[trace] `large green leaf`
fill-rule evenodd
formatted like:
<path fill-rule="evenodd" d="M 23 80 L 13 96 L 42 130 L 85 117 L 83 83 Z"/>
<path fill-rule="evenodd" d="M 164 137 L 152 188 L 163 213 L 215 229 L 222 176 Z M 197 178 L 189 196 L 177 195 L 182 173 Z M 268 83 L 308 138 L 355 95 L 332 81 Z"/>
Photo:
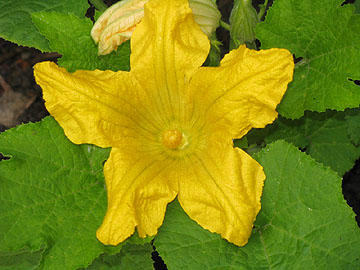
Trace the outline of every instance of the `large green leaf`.
<path fill-rule="evenodd" d="M 296 120 L 291 120 L 280 117 L 272 124 L 263 129 L 251 131 L 248 136 L 249 143 L 253 143 L 254 138 L 263 140 L 267 143 L 282 139 L 294 144 L 305 151 L 317 161 L 331 167 L 331 169 L 337 172 L 342 176 L 353 167 L 355 162 L 360 156 L 360 147 L 356 145 L 360 140 L 359 124 L 360 116 L 360 109 L 351 109 L 344 112 L 328 111 L 324 113 L 306 112 L 303 118 Z"/>
<path fill-rule="evenodd" d="M 360 14 L 354 14 L 354 5 L 341 5 L 344 0 L 276 0 L 268 11 L 265 21 L 257 25 L 256 32 L 263 49 L 277 47 L 289 49 L 298 58 L 303 58 L 296 64 L 293 82 L 289 86 L 283 100 L 278 108 L 280 114 L 288 118 L 298 118 L 302 116 L 305 110 L 323 112 L 327 109 L 343 110 L 347 108 L 359 107 L 360 101 L 360 87 L 350 80 L 360 79 Z"/>
<path fill-rule="evenodd" d="M 119 269 L 132 270 L 149 270 L 153 269 L 153 262 L 151 258 L 152 248 L 150 244 L 139 245 L 127 243 L 121 250 L 121 252 L 114 255 L 103 254 L 98 258 L 86 269 L 89 270 L 115 270 Z"/>
<path fill-rule="evenodd" d="M 36 48 L 42 51 L 50 51 L 48 42 L 39 32 L 32 22 L 30 14 L 34 12 L 47 11 L 54 11 L 66 13 L 72 13 L 80 17 L 84 17 L 86 12 L 89 7 L 87 0 L 45 0 L 0 0 L 0 37 L 20 45 L 32 47 Z"/>
<path fill-rule="evenodd" d="M 58 61 L 59 65 L 64 67 L 70 72 L 80 69 L 91 70 L 97 69 L 106 70 L 111 70 L 115 71 L 120 70 L 129 70 L 130 66 L 129 61 L 130 49 L 129 42 L 122 44 L 117 51 L 105 56 L 97 56 L 97 47 L 91 37 L 90 32 L 92 27 L 92 23 L 90 19 L 81 19 L 71 14 L 65 14 L 53 12 L 41 12 L 39 13 L 33 13 L 32 18 L 36 26 L 39 30 L 41 34 L 45 36 L 49 41 L 51 50 L 61 53 L 64 56 Z"/>
<path fill-rule="evenodd" d="M 262 165 L 267 176 L 261 201 L 262 208 L 257 218 L 253 232 L 248 244 L 243 247 L 237 247 L 222 239 L 219 235 L 210 233 L 199 226 L 186 215 L 177 202 L 171 204 L 168 208 L 164 223 L 155 239 L 155 246 L 170 270 L 183 269 L 247 269 L 314 269 L 321 270 L 360 269 L 360 230 L 357 226 L 351 209 L 344 200 L 341 191 L 341 178 L 329 169 L 318 163 L 295 147 L 283 141 L 278 141 L 269 146 L 258 154 L 257 159 Z"/>
<path fill-rule="evenodd" d="M 360 143 L 360 111 L 358 110 L 357 109 L 357 114 L 353 115 L 349 115 L 345 117 L 346 121 L 347 129 L 349 136 L 353 142 L 354 144 L 359 145 Z"/>
<path fill-rule="evenodd" d="M 40 269 L 52 270 L 74 269 L 87 266 L 102 253 L 107 252 L 115 253 L 119 251 L 122 244 L 115 248 L 109 248 L 101 244 L 96 238 L 95 232 L 101 223 L 106 210 L 106 192 L 102 169 L 102 164 L 108 157 L 109 149 L 103 149 L 90 145 L 74 145 L 65 136 L 63 131 L 53 118 L 49 117 L 41 122 L 22 125 L 0 134 L 0 153 L 11 158 L 0 162 L 0 251 L 5 252 L 15 251 L 26 247 L 33 252 L 45 249 Z M 139 243 L 135 236 L 134 243 Z"/>
<path fill-rule="evenodd" d="M 356 0 L 354 3 L 355 9 L 356 7 L 355 12 L 359 14 L 360 14 L 360 1 L 358 0 Z"/>
<path fill-rule="evenodd" d="M 15 251 L 5 252 L 0 251 L 0 270 L 33 270 L 38 269 L 41 259 L 43 250 L 35 251 L 37 252 L 32 252 L 27 248 L 23 248 L 23 249 Z"/>

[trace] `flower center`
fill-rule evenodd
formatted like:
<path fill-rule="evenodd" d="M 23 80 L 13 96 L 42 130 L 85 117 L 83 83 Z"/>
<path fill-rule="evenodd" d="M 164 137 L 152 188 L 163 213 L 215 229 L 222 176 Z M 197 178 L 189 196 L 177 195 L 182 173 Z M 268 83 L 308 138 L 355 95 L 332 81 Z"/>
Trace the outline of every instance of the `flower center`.
<path fill-rule="evenodd" d="M 163 132 L 162 137 L 162 141 L 165 146 L 171 149 L 175 149 L 182 145 L 183 141 L 183 137 L 182 133 L 177 130 L 173 129 L 171 130 L 167 130 Z"/>

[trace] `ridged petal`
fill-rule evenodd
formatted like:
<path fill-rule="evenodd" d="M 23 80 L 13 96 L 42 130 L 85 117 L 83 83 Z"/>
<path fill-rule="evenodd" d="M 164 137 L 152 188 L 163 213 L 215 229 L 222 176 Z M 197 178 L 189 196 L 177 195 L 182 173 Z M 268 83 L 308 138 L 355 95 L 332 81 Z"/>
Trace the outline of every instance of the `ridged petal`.
<path fill-rule="evenodd" d="M 250 237 L 255 218 L 260 209 L 260 198 L 265 177 L 262 167 L 253 159 L 243 151 L 230 145 L 221 144 L 214 141 L 212 147 L 200 155 L 195 155 L 192 159 L 193 166 L 189 168 L 186 178 L 180 180 L 180 188 L 178 198 L 181 205 L 190 218 L 194 220 L 203 227 L 213 232 L 219 233 L 222 237 L 239 246 L 245 245 Z"/>
<path fill-rule="evenodd" d="M 193 77 L 190 83 L 190 89 L 194 102 L 207 118 L 207 123 L 212 125 L 217 129 L 227 129 L 231 134 L 233 138 L 240 138 L 246 134 L 251 128 L 262 128 L 266 125 L 274 121 L 277 116 L 276 107 L 280 102 L 287 88 L 288 83 L 292 80 L 294 65 L 293 58 L 290 52 L 284 49 L 274 49 L 257 51 L 248 49 L 243 45 L 237 49 L 232 51 L 223 58 L 220 67 L 201 67 Z"/>
<path fill-rule="evenodd" d="M 116 245 L 132 235 L 136 226 L 140 237 L 144 237 L 156 234 L 163 221 L 167 204 L 175 198 L 177 193 L 177 185 L 176 181 L 170 182 L 165 179 L 166 175 L 167 167 L 170 166 L 169 160 L 164 160 L 160 161 L 148 154 L 144 153 L 142 149 L 130 145 L 127 149 L 112 148 L 110 156 L 104 167 L 104 171 L 108 197 L 108 207 L 106 215 L 102 224 L 97 233 L 97 237 L 102 243 L 107 244 Z"/>
<path fill-rule="evenodd" d="M 144 89 L 150 89 L 150 94 L 154 103 L 157 108 L 159 113 L 163 116 L 165 124 L 170 124 L 174 120 L 182 119 L 186 100 L 184 96 L 187 90 L 187 83 L 191 76 L 206 59 L 210 46 L 208 38 L 201 30 L 199 26 L 195 23 L 193 15 L 187 1 L 181 0 L 164 1 L 162 0 L 152 0 L 145 5 L 145 16 L 141 22 L 136 28 L 131 39 L 131 71 L 138 76 L 138 80 Z"/>
<path fill-rule="evenodd" d="M 110 71 L 77 71 L 71 74 L 64 69 L 51 62 L 43 62 L 35 65 L 34 70 L 35 78 L 37 82 L 42 88 L 46 107 L 52 116 L 57 120 L 64 130 L 67 137 L 76 144 L 89 143 L 97 145 L 101 147 L 108 147 L 116 145 L 121 145 L 123 137 L 139 137 L 138 134 L 150 138 L 153 136 L 157 129 L 155 120 L 151 118 L 151 106 L 147 106 L 147 101 L 146 96 L 131 78 L 131 73 L 120 71 L 116 72 Z M 144 108 L 148 108 L 146 112 Z"/>

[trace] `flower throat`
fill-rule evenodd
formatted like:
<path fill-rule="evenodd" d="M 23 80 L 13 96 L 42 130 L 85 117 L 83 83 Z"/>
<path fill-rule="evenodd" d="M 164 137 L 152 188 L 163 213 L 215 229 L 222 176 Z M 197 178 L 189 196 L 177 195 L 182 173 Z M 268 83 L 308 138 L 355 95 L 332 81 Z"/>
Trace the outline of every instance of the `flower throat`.
<path fill-rule="evenodd" d="M 168 148 L 172 149 L 176 149 L 183 145 L 183 136 L 181 132 L 175 129 L 171 129 L 173 130 L 167 130 L 163 132 L 162 137 L 162 143 Z"/>

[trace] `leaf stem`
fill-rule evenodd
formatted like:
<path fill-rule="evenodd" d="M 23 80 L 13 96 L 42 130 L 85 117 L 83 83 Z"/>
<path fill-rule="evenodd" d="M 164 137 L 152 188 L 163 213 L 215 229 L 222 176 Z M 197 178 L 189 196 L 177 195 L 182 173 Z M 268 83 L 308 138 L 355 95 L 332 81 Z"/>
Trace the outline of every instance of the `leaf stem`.
<path fill-rule="evenodd" d="M 102 0 L 89 0 L 94 7 L 98 10 L 101 11 L 105 11 L 108 7 L 104 4 Z"/>
<path fill-rule="evenodd" d="M 220 26 L 229 31 L 230 31 L 230 24 L 227 23 L 221 20 L 220 21 Z"/>
<path fill-rule="evenodd" d="M 269 0 L 265 0 L 264 4 L 260 5 L 259 4 L 260 8 L 258 15 L 259 20 L 261 20 L 261 19 L 264 15 L 267 7 L 268 1 Z"/>

